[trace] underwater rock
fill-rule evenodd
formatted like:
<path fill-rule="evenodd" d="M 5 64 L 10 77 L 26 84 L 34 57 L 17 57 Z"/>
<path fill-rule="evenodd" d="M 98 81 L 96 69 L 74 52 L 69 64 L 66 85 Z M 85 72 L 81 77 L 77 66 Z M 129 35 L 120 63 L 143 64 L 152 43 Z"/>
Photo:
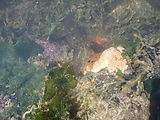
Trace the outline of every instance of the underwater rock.
<path fill-rule="evenodd" d="M 0 95 L 0 114 L 4 112 L 5 110 L 6 109 L 13 106 L 13 102 L 12 104 L 10 97 L 9 99 L 9 96 L 5 96 L 1 94 Z"/>
<path fill-rule="evenodd" d="M 85 74 L 90 71 L 91 72 L 98 72 L 103 69 L 106 68 L 107 68 L 107 70 L 111 73 L 117 71 L 118 69 L 122 71 L 124 74 L 124 72 L 128 67 L 126 59 L 123 58 L 121 54 L 124 48 L 120 46 L 116 47 L 118 48 L 111 47 L 107 49 L 101 53 L 95 54 L 86 64 L 82 69 L 82 72 Z"/>
<path fill-rule="evenodd" d="M 44 68 L 48 66 L 51 63 L 53 63 L 57 61 L 63 61 L 64 54 L 67 54 L 65 57 L 67 56 L 68 58 L 68 54 L 66 52 L 67 50 L 67 46 L 65 45 L 61 46 L 54 43 L 48 42 L 50 41 L 40 40 L 33 40 L 43 48 L 43 52 L 38 54 L 38 55 L 30 57 L 31 58 L 28 58 L 27 62 L 30 63 L 35 64 L 33 65 L 44 67 Z"/>
<path fill-rule="evenodd" d="M 43 54 L 44 58 L 48 58 L 50 62 L 51 61 L 55 61 L 55 57 L 57 52 L 58 51 L 57 46 L 56 46 L 52 43 L 48 42 L 50 41 L 39 40 L 35 40 L 36 43 L 40 45 L 41 45 L 44 50 L 42 54 Z"/>
<path fill-rule="evenodd" d="M 75 93 L 72 95 L 74 95 L 75 98 L 75 94 L 77 99 L 76 99 L 79 104 L 80 102 L 80 109 L 77 114 L 78 116 L 84 120 L 148 120 L 149 116 L 149 101 L 146 95 L 137 96 L 134 92 L 132 93 L 127 93 L 123 92 L 117 87 L 116 86 L 116 82 L 117 82 L 112 76 L 107 74 L 103 71 L 101 71 L 97 73 L 90 73 L 83 76 L 78 79 L 78 83 L 75 89 L 74 88 Z"/>

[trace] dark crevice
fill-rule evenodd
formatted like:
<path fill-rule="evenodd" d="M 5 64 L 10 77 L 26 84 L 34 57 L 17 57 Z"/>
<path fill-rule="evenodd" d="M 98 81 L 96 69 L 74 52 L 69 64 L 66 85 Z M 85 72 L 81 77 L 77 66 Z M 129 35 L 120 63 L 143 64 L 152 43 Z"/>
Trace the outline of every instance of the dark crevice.
<path fill-rule="evenodd" d="M 150 116 L 149 120 L 160 120 L 160 78 L 156 76 L 152 78 L 152 89 L 150 95 L 150 109 L 149 107 L 150 112 Z"/>

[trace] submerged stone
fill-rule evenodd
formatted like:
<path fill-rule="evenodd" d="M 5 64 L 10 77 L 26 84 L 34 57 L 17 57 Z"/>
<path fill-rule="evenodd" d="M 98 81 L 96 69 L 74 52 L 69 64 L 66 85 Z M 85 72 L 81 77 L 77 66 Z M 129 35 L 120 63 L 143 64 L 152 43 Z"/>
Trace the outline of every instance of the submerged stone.
<path fill-rule="evenodd" d="M 101 53 L 95 54 L 86 64 L 82 69 L 82 71 L 84 74 L 88 72 L 98 72 L 103 69 L 106 68 L 110 73 L 115 72 L 118 70 L 121 70 L 124 74 L 124 72 L 128 67 L 126 59 L 123 58 L 121 52 L 122 54 L 122 52 L 124 48 L 120 46 L 116 48 L 112 47 L 111 47 L 107 49 Z"/>

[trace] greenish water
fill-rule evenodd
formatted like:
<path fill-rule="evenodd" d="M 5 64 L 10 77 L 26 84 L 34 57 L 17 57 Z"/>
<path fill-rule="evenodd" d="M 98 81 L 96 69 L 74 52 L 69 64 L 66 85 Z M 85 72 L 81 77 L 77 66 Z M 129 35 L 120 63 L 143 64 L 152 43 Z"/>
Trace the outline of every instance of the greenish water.
<path fill-rule="evenodd" d="M 35 48 L 33 49 L 32 49 L 32 53 L 35 52 L 39 52 L 38 47 L 35 45 L 28 42 L 24 40 L 22 44 L 21 40 L 18 45 L 9 45 L 6 43 L 0 43 L 0 91 L 1 95 L 6 96 L 8 96 L 8 99 L 12 99 L 11 100 L 12 105 L 5 109 L 3 113 L 0 113 L 0 119 L 8 119 L 8 117 L 13 116 L 17 114 L 20 114 L 31 104 L 37 103 L 39 99 L 40 92 L 43 85 L 44 76 L 47 72 L 42 68 L 34 66 L 28 63 L 27 62 L 25 58 L 26 58 L 28 54 L 31 55 L 31 52 L 26 49 L 31 48 Z"/>
<path fill-rule="evenodd" d="M 47 70 L 55 65 L 53 60 L 48 68 L 40 67 L 27 62 L 29 58 L 36 56 L 46 50 L 46 55 L 54 58 L 53 52 L 48 53 L 47 49 L 52 48 L 44 43 L 40 46 L 34 41 L 39 40 L 40 42 L 44 41 L 49 44 L 51 41 L 54 46 L 59 45 L 61 47 L 55 49 L 55 53 L 62 49 L 61 46 L 67 46 L 66 57 L 72 58 L 71 63 L 77 67 L 82 64 L 86 54 L 86 49 L 91 49 L 97 52 L 99 52 L 108 48 L 108 46 L 123 46 L 126 50 L 123 54 L 132 59 L 144 60 L 146 62 L 150 58 L 153 60 L 157 58 L 151 53 L 146 53 L 147 50 L 153 52 L 152 49 L 156 43 L 156 50 L 159 49 L 160 29 L 160 17 L 159 13 L 160 9 L 160 0 L 20 0 L 1 0 L 0 3 L 0 101 L 0 106 L 3 112 L 0 112 L 0 120 L 5 120 L 13 118 L 21 119 L 24 112 L 28 110 L 27 107 L 36 104 L 42 98 L 44 103 L 50 101 L 58 103 L 57 104 L 49 104 L 49 107 L 53 106 L 55 107 L 50 109 L 57 112 L 52 114 L 52 118 L 68 117 L 68 112 L 72 113 L 71 101 L 66 95 L 70 90 L 76 86 L 76 82 L 74 74 L 69 72 L 66 66 L 62 68 L 57 66 L 52 70 Z M 144 83 L 145 91 L 152 95 L 153 93 L 153 98 L 150 102 L 155 102 L 158 107 L 152 108 L 159 112 L 159 98 L 155 97 L 159 95 L 159 91 L 155 96 L 154 92 L 158 92 L 158 88 L 154 82 L 159 80 L 159 77 L 152 79 L 147 79 Z M 111 41 L 103 45 L 91 44 L 97 34 L 101 34 L 106 37 L 110 37 Z M 133 70 L 134 77 L 130 75 L 123 77 L 128 81 L 138 75 L 145 68 L 138 68 L 142 65 L 131 63 L 134 69 Z M 50 73 L 49 81 L 45 82 L 44 76 Z M 159 74 L 159 69 L 151 70 L 147 73 L 151 71 L 155 74 Z M 4 104 L 9 100 L 11 104 L 7 108 Z M 38 113 L 43 113 L 43 110 L 39 109 Z M 45 116 L 41 115 L 39 119 L 41 120 Z M 149 58 L 145 58 L 148 54 Z M 45 109 L 49 108 L 46 105 Z M 142 50 L 138 51 L 137 48 Z M 136 56 L 135 54 L 141 54 Z M 43 97 L 43 91 L 45 95 Z"/>

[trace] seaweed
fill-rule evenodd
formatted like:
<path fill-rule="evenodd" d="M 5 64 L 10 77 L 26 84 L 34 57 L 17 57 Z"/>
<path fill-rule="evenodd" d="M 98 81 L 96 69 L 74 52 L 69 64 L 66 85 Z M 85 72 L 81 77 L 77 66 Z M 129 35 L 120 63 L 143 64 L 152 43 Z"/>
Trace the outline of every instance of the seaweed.
<path fill-rule="evenodd" d="M 136 53 L 136 49 L 137 47 L 140 43 L 140 39 L 134 36 L 138 35 L 137 34 L 133 34 L 133 35 L 132 39 L 128 40 L 125 40 L 119 43 L 119 45 L 123 46 L 125 49 L 125 51 L 121 54 L 124 56 L 129 56 L 130 58 Z"/>
<path fill-rule="evenodd" d="M 148 84 L 146 84 L 146 80 L 148 77 L 149 76 L 154 76 L 159 74 L 158 69 L 158 62 L 159 58 L 156 56 L 158 56 L 158 52 L 156 52 L 157 48 L 158 50 L 159 42 L 155 43 L 154 42 L 152 43 L 147 42 L 148 40 L 148 38 L 144 38 L 141 34 L 133 34 L 133 35 L 136 40 L 140 42 L 135 43 L 135 45 L 131 51 L 132 52 L 128 52 L 127 50 L 123 52 L 123 57 L 125 57 L 128 63 L 130 72 L 128 73 L 130 74 L 124 74 L 119 71 L 118 71 L 116 76 L 115 78 L 119 80 L 118 85 L 120 85 L 122 89 L 123 90 L 129 92 L 135 90 L 138 95 L 139 95 L 143 92 L 150 91 L 151 89 L 150 83 L 154 81 L 151 79 L 147 80 L 148 82 Z M 145 90 L 143 84 L 148 85 L 148 89 Z M 154 37 L 155 41 L 154 39 L 155 42 L 157 41 Z M 156 63 L 157 65 L 156 68 L 155 67 Z M 132 53 L 132 54 L 129 53 L 133 52 Z"/>
<path fill-rule="evenodd" d="M 123 91 L 130 92 L 135 91 L 137 95 L 140 95 L 144 90 L 144 88 L 143 83 L 147 76 L 150 70 L 146 62 L 147 57 L 147 51 L 144 49 L 146 46 L 144 42 L 144 38 L 139 34 L 133 34 L 134 38 L 135 38 L 133 44 L 135 45 L 131 45 L 128 47 L 129 49 L 125 51 L 122 53 L 124 58 L 126 58 L 126 59 L 128 63 L 130 72 L 127 74 L 125 74 L 120 71 L 118 71 L 116 76 L 114 77 L 119 80 L 118 85 L 120 85 Z M 131 48 L 129 48 L 130 46 Z"/>
<path fill-rule="evenodd" d="M 70 114 L 75 104 L 72 99 L 71 99 L 69 94 L 74 87 L 76 87 L 77 82 L 72 68 L 68 63 L 63 63 L 59 62 L 56 66 L 54 66 L 52 70 L 49 73 L 45 82 L 45 86 L 44 95 L 41 102 L 35 109 L 31 111 L 31 108 L 29 111 L 31 112 L 25 112 L 28 114 L 24 114 L 24 118 L 27 120 L 33 120 L 31 119 L 38 120 L 59 120 L 74 117 Z"/>
<path fill-rule="evenodd" d="M 145 75 L 146 77 L 146 74 L 142 72 L 143 73 L 138 73 L 137 75 L 129 74 L 125 74 L 120 72 L 119 71 L 115 77 L 118 81 L 119 80 L 119 82 L 117 84 L 117 86 L 120 86 L 122 90 L 122 91 L 130 93 L 130 92 L 135 91 L 137 95 L 140 95 L 144 89 L 143 84 L 143 79 Z"/>

